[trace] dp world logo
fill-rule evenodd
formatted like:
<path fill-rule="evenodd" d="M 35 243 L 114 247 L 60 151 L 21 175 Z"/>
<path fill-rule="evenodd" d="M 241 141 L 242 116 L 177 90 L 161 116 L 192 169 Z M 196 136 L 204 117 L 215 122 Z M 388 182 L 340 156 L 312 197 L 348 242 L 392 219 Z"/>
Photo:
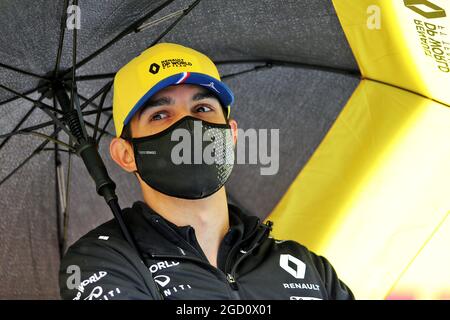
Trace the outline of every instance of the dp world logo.
<path fill-rule="evenodd" d="M 306 266 L 305 263 L 289 254 L 281 254 L 280 257 L 280 267 L 286 271 L 294 277 L 298 279 L 304 279 L 306 270 Z"/>

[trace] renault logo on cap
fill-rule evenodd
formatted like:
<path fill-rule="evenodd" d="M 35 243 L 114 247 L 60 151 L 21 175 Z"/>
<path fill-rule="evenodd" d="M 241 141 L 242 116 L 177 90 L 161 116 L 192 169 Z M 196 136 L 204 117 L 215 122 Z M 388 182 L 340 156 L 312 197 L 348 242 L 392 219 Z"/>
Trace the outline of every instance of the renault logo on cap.
<path fill-rule="evenodd" d="M 280 257 L 280 267 L 286 271 L 294 277 L 298 279 L 304 279 L 306 270 L 306 266 L 305 263 L 289 254 L 281 254 Z M 295 265 L 295 268 L 294 268 L 288 264 L 290 263 Z"/>
<path fill-rule="evenodd" d="M 149 68 L 149 72 L 153 74 L 157 74 L 159 72 L 160 66 L 156 63 L 152 63 Z"/>

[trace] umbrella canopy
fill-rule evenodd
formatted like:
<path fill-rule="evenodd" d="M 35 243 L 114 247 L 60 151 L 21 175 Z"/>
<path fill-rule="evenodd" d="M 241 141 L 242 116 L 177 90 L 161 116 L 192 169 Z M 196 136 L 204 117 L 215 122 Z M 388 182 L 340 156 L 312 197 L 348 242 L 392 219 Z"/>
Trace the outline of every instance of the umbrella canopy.
<path fill-rule="evenodd" d="M 227 185 L 229 198 L 251 214 L 275 220 L 275 235 L 292 238 L 329 257 L 346 283 L 361 297 L 370 296 L 371 288 L 364 287 L 362 277 L 351 264 L 355 257 L 372 262 L 345 238 L 346 254 L 331 246 L 334 240 L 344 238 L 338 231 L 350 228 L 370 228 L 361 220 L 371 203 L 348 199 L 363 199 L 361 178 L 379 170 L 370 165 L 372 158 L 380 149 L 368 147 L 355 133 L 358 128 L 371 134 L 380 133 L 383 139 L 376 139 L 373 146 L 393 145 L 388 133 L 397 134 L 395 127 L 409 115 L 410 93 L 401 93 L 385 84 L 361 82 L 360 69 L 368 77 L 356 47 L 364 49 L 365 43 L 354 43 L 346 28 L 345 7 L 350 1 L 269 1 L 206 0 L 144 1 L 30 1 L 19 1 L 3 1 L 0 5 L 0 134 L 4 134 L 0 144 L 0 235 L 0 264 L 0 298 L 59 298 L 57 278 L 60 256 L 64 249 L 89 230 L 112 217 L 108 207 L 94 191 L 95 187 L 81 160 L 71 155 L 69 146 L 57 146 L 43 134 L 68 145 L 73 142 L 62 129 L 55 135 L 55 118 L 64 123 L 62 110 L 54 97 L 54 88 L 64 84 L 70 96 L 74 75 L 88 134 L 96 136 L 100 153 L 112 178 L 117 184 L 117 192 L 121 206 L 126 207 L 142 197 L 137 181 L 118 167 L 109 157 L 109 142 L 114 133 L 111 111 L 112 95 L 111 81 L 116 71 L 146 48 L 158 41 L 175 42 L 201 51 L 215 61 L 224 80 L 234 92 L 236 99 L 231 115 L 242 129 L 279 129 L 279 169 L 276 175 L 262 176 L 258 165 L 237 165 Z M 403 257 L 387 283 L 392 284 L 426 239 L 422 237 Z M 369 122 L 364 112 L 375 102 L 380 91 L 393 103 L 379 103 L 380 111 Z M 380 251 L 391 244 L 387 241 L 399 228 L 393 228 L 380 239 Z M 422 218 L 433 209 L 427 201 L 416 214 Z M 336 224 L 347 216 L 360 218 L 359 224 Z M 433 128 L 440 137 L 447 132 L 442 125 Z M 388 291 L 384 287 L 370 297 L 382 297 Z M 386 175 L 376 181 L 382 185 L 391 185 Z M 439 115 L 442 122 L 449 117 L 445 107 Z M 359 234 L 353 241 L 363 244 L 367 238 Z M 442 140 L 430 153 L 448 145 Z M 417 89 L 394 82 L 396 86 L 412 91 Z M 405 177 L 398 177 L 395 182 L 405 185 Z M 439 212 L 448 207 L 444 202 L 439 202 Z M 404 146 L 405 140 L 399 139 L 396 148 Z M 437 216 L 426 226 L 436 226 Z M 439 169 L 449 153 L 443 153 Z M 444 180 L 448 172 L 437 170 Z M 430 178 L 428 188 L 434 186 L 435 178 Z M 369 4 L 364 3 L 360 9 L 366 10 Z M 376 80 L 391 83 L 389 78 Z M 369 15 L 363 11 L 364 23 Z M 383 272 L 392 264 L 385 263 Z M 384 215 L 377 222 L 388 219 Z M 358 157 L 363 152 L 367 158 Z"/>

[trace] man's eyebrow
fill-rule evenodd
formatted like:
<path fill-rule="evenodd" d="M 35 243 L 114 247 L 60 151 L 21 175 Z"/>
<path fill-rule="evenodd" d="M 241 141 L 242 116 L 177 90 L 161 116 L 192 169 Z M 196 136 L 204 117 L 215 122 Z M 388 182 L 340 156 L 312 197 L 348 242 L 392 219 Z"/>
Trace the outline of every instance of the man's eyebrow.
<path fill-rule="evenodd" d="M 154 99 L 150 99 L 143 107 L 142 106 L 138 112 L 138 118 L 139 120 L 143 112 L 149 108 L 154 107 L 166 105 L 170 105 L 174 103 L 173 99 L 172 99 L 169 97 L 160 97 L 162 98 Z"/>
<path fill-rule="evenodd" d="M 213 92 L 209 91 L 204 91 L 206 92 L 199 92 L 195 94 L 192 98 L 193 101 L 196 101 L 204 99 L 211 98 L 218 100 L 218 98 Z"/>

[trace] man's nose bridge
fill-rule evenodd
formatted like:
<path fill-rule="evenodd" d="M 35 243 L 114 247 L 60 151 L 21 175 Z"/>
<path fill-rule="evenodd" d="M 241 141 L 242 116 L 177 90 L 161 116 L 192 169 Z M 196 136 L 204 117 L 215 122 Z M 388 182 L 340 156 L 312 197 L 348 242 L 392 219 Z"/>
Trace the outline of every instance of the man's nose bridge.
<path fill-rule="evenodd" d="M 191 107 L 189 103 L 184 101 L 177 101 L 174 107 L 176 111 L 176 118 L 174 122 L 178 121 L 187 116 L 190 116 L 195 117 L 195 115 L 191 109 Z"/>
<path fill-rule="evenodd" d="M 174 117 L 171 121 L 169 127 L 173 126 L 174 124 L 180 121 L 187 116 L 191 116 L 189 115 L 191 114 L 185 111 L 180 111 L 178 109 L 174 115 Z M 185 123 L 187 124 L 183 124 L 182 127 L 184 127 L 189 130 L 191 129 L 189 123 Z"/>

